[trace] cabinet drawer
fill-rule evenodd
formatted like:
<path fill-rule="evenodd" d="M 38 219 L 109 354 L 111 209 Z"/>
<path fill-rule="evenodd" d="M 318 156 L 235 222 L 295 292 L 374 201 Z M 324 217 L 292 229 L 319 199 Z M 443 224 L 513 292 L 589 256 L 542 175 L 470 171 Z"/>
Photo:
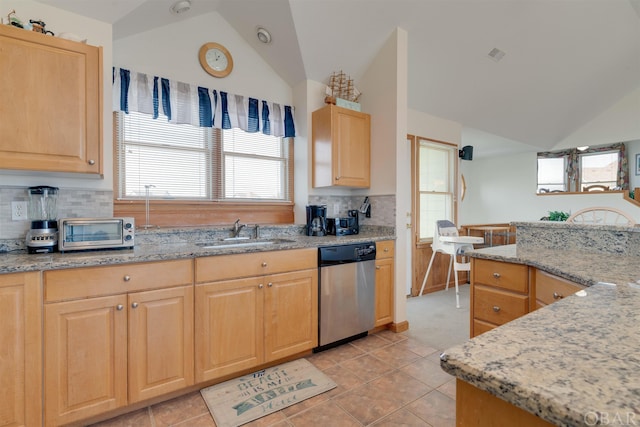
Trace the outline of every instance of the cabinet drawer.
<path fill-rule="evenodd" d="M 376 242 L 376 259 L 393 258 L 394 256 L 394 241 L 389 240 L 387 241 L 380 241 Z"/>
<path fill-rule="evenodd" d="M 473 330 L 471 338 L 472 338 L 490 330 L 491 330 L 498 326 L 496 325 L 476 319 L 473 319 Z"/>
<path fill-rule="evenodd" d="M 273 251 L 243 254 L 226 255 L 196 258 L 195 263 L 195 274 L 196 282 L 201 283 L 236 278 L 257 276 L 290 271 L 317 268 L 318 264 L 318 250 L 314 248 L 300 249 L 278 251 Z"/>
<path fill-rule="evenodd" d="M 541 305 L 547 305 L 574 293 L 584 288 L 585 287 L 565 279 L 555 276 L 540 270 L 536 270 L 535 283 L 535 293 L 537 302 L 541 303 Z"/>
<path fill-rule="evenodd" d="M 81 268 L 48 271 L 44 272 L 44 298 L 45 302 L 84 298 L 151 289 L 156 289 L 193 284 L 193 273 L 192 260 L 173 260 L 168 261 Z"/>
<path fill-rule="evenodd" d="M 501 325 L 519 317 L 527 313 L 528 311 L 529 300 L 528 296 L 522 295 L 482 286 L 474 286 L 474 318 L 492 323 L 496 325 Z"/>
<path fill-rule="evenodd" d="M 505 289 L 523 293 L 528 293 L 528 267 L 525 265 L 473 258 L 472 272 L 473 282 Z"/>

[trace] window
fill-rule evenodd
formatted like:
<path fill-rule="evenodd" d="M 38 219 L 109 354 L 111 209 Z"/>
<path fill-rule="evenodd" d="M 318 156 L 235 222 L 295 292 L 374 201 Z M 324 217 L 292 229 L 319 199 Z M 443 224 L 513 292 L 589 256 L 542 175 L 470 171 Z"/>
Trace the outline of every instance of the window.
<path fill-rule="evenodd" d="M 580 156 L 580 188 L 582 192 L 586 187 L 593 185 L 601 185 L 612 189 L 617 186 L 618 156 L 618 152 L 608 152 L 606 153 L 601 153 L 585 154 Z"/>
<path fill-rule="evenodd" d="M 435 225 L 437 220 L 449 220 L 455 223 L 455 189 L 456 163 L 458 150 L 456 146 L 418 138 L 417 151 L 417 183 L 416 187 L 418 192 L 417 203 L 417 209 L 419 213 L 418 224 L 418 235 L 420 241 L 431 240 L 434 236 Z"/>
<path fill-rule="evenodd" d="M 169 123 L 164 119 L 153 119 L 151 115 L 133 112 L 128 114 L 116 112 L 116 160 L 117 198 L 123 200 L 140 199 L 145 198 L 147 189 L 151 200 L 250 201 L 255 202 L 278 201 L 291 201 L 290 143 L 288 139 L 234 129 L 224 130 Z"/>
<path fill-rule="evenodd" d="M 563 156 L 558 158 L 538 158 L 538 183 L 537 192 L 546 191 L 567 191 L 567 173 L 566 175 L 567 156 Z"/>
<path fill-rule="evenodd" d="M 626 159 L 626 152 L 624 143 L 593 147 L 583 147 L 550 152 L 537 152 L 537 193 L 560 192 L 578 192 L 587 191 L 591 187 L 595 186 L 600 189 L 609 190 L 615 190 L 628 189 L 628 163 Z"/>

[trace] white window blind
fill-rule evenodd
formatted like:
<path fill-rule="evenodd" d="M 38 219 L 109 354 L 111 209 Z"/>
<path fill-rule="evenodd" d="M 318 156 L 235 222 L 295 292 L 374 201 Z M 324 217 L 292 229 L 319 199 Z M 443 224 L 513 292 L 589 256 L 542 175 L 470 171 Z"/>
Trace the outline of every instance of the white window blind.
<path fill-rule="evenodd" d="M 455 222 L 454 217 L 455 163 L 457 151 L 457 147 L 425 140 L 419 140 L 418 153 L 418 201 L 419 223 L 419 240 L 433 239 L 436 221 L 441 220 L 447 220 Z"/>
<path fill-rule="evenodd" d="M 146 186 L 150 186 L 150 199 L 161 199 L 227 201 L 289 201 L 291 176 L 288 139 L 257 133 L 250 133 L 237 129 L 224 130 L 194 126 L 189 124 L 174 124 L 162 119 L 153 119 L 151 115 L 133 112 L 128 114 L 116 112 L 116 165 L 119 199 L 140 199 L 145 197 Z"/>

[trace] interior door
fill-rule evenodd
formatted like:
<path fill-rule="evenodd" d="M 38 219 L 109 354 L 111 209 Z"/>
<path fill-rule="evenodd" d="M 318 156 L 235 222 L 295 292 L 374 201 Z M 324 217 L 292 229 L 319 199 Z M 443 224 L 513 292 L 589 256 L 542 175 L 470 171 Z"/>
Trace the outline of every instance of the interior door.
<path fill-rule="evenodd" d="M 412 265 L 411 296 L 417 296 L 422 284 L 432 254 L 431 243 L 436 220 L 449 219 L 456 224 L 457 204 L 457 144 L 410 135 L 407 136 L 412 145 L 411 149 L 412 201 L 411 217 L 412 231 Z M 444 289 L 446 285 L 446 281 L 449 264 L 449 256 L 437 254 L 423 293 L 428 293 Z M 453 283 L 453 274 L 450 279 Z"/>

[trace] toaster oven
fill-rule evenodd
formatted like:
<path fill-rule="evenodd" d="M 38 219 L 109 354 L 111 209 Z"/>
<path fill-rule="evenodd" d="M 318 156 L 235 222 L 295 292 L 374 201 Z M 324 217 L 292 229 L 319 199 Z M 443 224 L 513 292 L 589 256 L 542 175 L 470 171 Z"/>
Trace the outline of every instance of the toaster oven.
<path fill-rule="evenodd" d="M 120 217 L 118 218 L 66 218 L 58 220 L 58 247 L 60 252 L 71 251 L 98 249 L 133 248 L 135 240 L 134 235 L 135 225 L 134 218 L 130 217 Z"/>

